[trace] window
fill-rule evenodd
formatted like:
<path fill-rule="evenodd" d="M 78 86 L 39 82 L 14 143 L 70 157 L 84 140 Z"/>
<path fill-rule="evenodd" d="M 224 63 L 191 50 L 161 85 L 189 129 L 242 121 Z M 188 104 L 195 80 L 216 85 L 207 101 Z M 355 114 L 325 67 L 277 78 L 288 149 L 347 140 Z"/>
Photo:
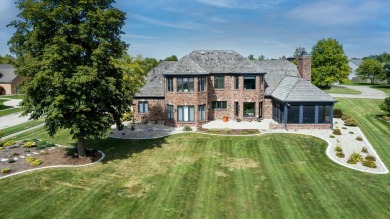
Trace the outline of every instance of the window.
<path fill-rule="evenodd" d="M 300 109 L 300 105 L 291 105 L 288 110 L 288 123 L 297 123 L 295 124 L 299 123 Z"/>
<path fill-rule="evenodd" d="M 249 102 L 244 102 L 243 105 L 244 117 L 255 117 L 255 103 Z"/>
<path fill-rule="evenodd" d="M 227 107 L 227 101 L 212 101 L 212 108 L 215 109 L 226 109 Z"/>
<path fill-rule="evenodd" d="M 194 90 L 194 78 L 177 78 L 177 91 L 180 92 L 193 92 Z"/>
<path fill-rule="evenodd" d="M 319 108 L 318 113 L 318 123 L 330 123 L 330 113 L 331 109 L 330 107 L 332 106 L 328 105 L 319 105 L 318 108 Z"/>
<path fill-rule="evenodd" d="M 194 106 L 178 106 L 178 122 L 193 122 L 194 120 Z"/>
<path fill-rule="evenodd" d="M 273 119 L 279 123 L 284 123 L 284 104 L 281 102 L 274 100 L 273 103 Z M 262 115 L 258 116 L 261 117 L 261 116 Z M 260 107 L 262 107 L 261 105 Z"/>
<path fill-rule="evenodd" d="M 244 76 L 244 89 L 256 89 L 256 77 L 254 76 Z"/>
<path fill-rule="evenodd" d="M 303 108 L 303 123 L 315 123 L 315 106 L 313 105 L 304 105 Z"/>
<path fill-rule="evenodd" d="M 167 78 L 167 91 L 168 91 L 172 92 L 173 90 L 173 78 Z"/>
<path fill-rule="evenodd" d="M 239 102 L 235 102 L 234 104 L 234 108 L 235 116 L 238 117 L 239 117 Z"/>
<path fill-rule="evenodd" d="M 235 82 L 234 89 L 239 89 L 239 77 L 237 76 L 235 76 Z"/>
<path fill-rule="evenodd" d="M 214 88 L 217 89 L 224 89 L 224 76 L 215 76 L 214 79 Z"/>
<path fill-rule="evenodd" d="M 204 121 L 205 119 L 205 111 L 206 105 L 198 105 L 198 120 L 200 121 Z"/>
<path fill-rule="evenodd" d="M 167 105 L 167 115 L 168 121 L 173 121 L 174 117 L 174 114 L 173 105 Z"/>
<path fill-rule="evenodd" d="M 138 112 L 141 113 L 148 113 L 148 102 L 146 101 L 139 101 L 138 104 Z"/>
<path fill-rule="evenodd" d="M 199 93 L 201 91 L 205 91 L 206 78 L 204 77 L 199 77 L 198 80 L 198 89 Z"/>

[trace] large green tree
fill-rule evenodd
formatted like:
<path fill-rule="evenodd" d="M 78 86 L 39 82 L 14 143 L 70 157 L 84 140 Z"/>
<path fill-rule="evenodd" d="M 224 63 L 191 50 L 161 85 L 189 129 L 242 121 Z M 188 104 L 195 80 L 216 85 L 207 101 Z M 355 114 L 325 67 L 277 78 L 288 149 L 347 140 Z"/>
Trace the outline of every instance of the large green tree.
<path fill-rule="evenodd" d="M 0 56 L 0 64 L 14 64 L 15 60 L 15 58 L 10 55 L 6 55 L 4 56 Z"/>
<path fill-rule="evenodd" d="M 361 78 L 364 79 L 371 79 L 371 84 L 373 84 L 375 78 L 379 78 L 383 77 L 384 71 L 383 67 L 381 63 L 381 62 L 371 59 L 367 58 L 369 59 L 364 59 L 360 65 L 356 70 L 357 75 Z"/>
<path fill-rule="evenodd" d="M 344 52 L 342 45 L 335 39 L 331 38 L 319 40 L 312 48 L 312 83 L 319 87 L 330 87 L 331 84 L 335 82 L 344 83 L 348 83 L 348 75 L 350 74 L 351 70 L 348 64 L 348 59 Z"/>
<path fill-rule="evenodd" d="M 45 128 L 52 137 L 61 128 L 70 129 L 70 133 L 78 140 L 78 156 L 85 157 L 85 138 L 104 136 L 111 124 L 116 124 L 119 128 L 123 127 L 120 121 L 122 114 L 128 111 L 131 104 L 133 95 L 138 91 L 145 77 L 141 71 L 136 71 L 127 64 L 129 60 L 126 54 L 127 45 L 121 40 L 122 33 L 121 29 L 125 20 L 125 13 L 113 7 L 114 0 L 19 0 L 15 3 L 21 11 L 17 20 L 9 24 L 17 29 L 9 42 L 11 51 L 16 55 L 17 74 L 26 78 L 22 86 L 26 95 L 23 100 L 24 114 L 31 113 L 31 119 L 37 119 L 43 117 L 45 121 Z"/>

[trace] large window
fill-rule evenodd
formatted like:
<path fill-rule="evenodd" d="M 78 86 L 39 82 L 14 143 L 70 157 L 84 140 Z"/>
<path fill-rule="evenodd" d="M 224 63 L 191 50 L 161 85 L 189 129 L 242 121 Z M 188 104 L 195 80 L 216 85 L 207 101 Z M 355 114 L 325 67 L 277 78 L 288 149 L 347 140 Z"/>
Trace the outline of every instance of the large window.
<path fill-rule="evenodd" d="M 244 76 L 244 89 L 256 89 L 256 77 L 254 76 Z"/>
<path fill-rule="evenodd" d="M 178 122 L 193 122 L 194 120 L 194 106 L 178 106 Z"/>
<path fill-rule="evenodd" d="M 141 113 L 148 113 L 148 102 L 146 101 L 139 101 L 138 104 L 138 112 Z"/>
<path fill-rule="evenodd" d="M 214 79 L 214 88 L 217 89 L 224 89 L 224 76 L 215 76 Z"/>
<path fill-rule="evenodd" d="M 177 78 L 177 91 L 180 92 L 193 92 L 194 90 L 194 78 L 190 78 L 184 77 L 186 78 Z"/>
<path fill-rule="evenodd" d="M 227 107 L 227 101 L 212 101 L 212 108 L 215 109 L 226 109 Z"/>
<path fill-rule="evenodd" d="M 173 105 L 167 105 L 167 115 L 168 121 L 173 121 L 174 117 L 174 112 Z"/>
<path fill-rule="evenodd" d="M 318 123 L 330 123 L 330 110 L 331 106 L 329 105 L 319 105 L 318 108 L 319 106 L 318 113 Z"/>
<path fill-rule="evenodd" d="M 199 92 L 204 91 L 205 91 L 206 78 L 204 77 L 199 77 L 198 80 L 198 90 Z"/>
<path fill-rule="evenodd" d="M 234 89 L 239 89 L 239 76 L 235 76 L 234 78 L 235 78 L 234 82 L 235 80 Z"/>
<path fill-rule="evenodd" d="M 306 123 L 315 123 L 315 106 L 313 105 L 303 105 L 303 121 L 301 122 Z"/>
<path fill-rule="evenodd" d="M 291 105 L 288 110 L 288 123 L 299 123 L 300 107 L 300 105 Z"/>
<path fill-rule="evenodd" d="M 253 102 L 244 102 L 243 105 L 244 117 L 255 117 L 255 103 Z"/>
<path fill-rule="evenodd" d="M 168 91 L 172 92 L 173 90 L 173 78 L 167 78 L 167 91 Z"/>
<path fill-rule="evenodd" d="M 205 118 L 205 113 L 206 105 L 198 105 L 198 120 L 200 121 L 204 121 L 206 117 Z"/>

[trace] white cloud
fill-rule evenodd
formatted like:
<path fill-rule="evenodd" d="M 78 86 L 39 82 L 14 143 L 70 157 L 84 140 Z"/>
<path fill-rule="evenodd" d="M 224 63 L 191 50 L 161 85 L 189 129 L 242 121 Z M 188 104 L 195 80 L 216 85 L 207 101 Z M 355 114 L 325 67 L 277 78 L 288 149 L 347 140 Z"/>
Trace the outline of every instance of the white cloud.
<path fill-rule="evenodd" d="M 279 4 L 280 1 L 274 0 L 265 0 L 261 1 L 255 0 L 247 0 L 243 1 L 239 0 L 197 0 L 198 2 L 209 5 L 224 8 L 228 8 L 247 9 L 251 9 L 268 8 L 273 6 Z"/>
<path fill-rule="evenodd" d="M 152 18 L 137 14 L 131 14 L 129 19 L 133 18 L 146 22 L 152 24 L 160 26 L 173 28 L 178 29 L 183 29 L 192 30 L 201 28 L 201 25 L 195 22 L 188 21 L 186 22 L 182 22 L 172 23 Z"/>

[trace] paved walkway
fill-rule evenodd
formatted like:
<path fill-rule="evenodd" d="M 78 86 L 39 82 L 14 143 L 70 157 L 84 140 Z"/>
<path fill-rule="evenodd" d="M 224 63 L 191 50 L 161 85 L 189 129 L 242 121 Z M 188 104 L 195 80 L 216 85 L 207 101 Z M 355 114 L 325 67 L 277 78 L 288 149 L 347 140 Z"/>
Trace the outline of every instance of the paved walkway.
<path fill-rule="evenodd" d="M 19 105 L 22 100 L 20 99 L 9 99 L 9 101 L 4 102 L 3 105 L 13 107 L 19 107 Z M 8 99 L 6 98 L 0 98 L 3 99 Z"/>
<path fill-rule="evenodd" d="M 3 116 L 0 117 L 0 129 L 8 128 L 9 127 L 24 123 L 28 121 L 29 121 L 29 115 L 23 117 L 19 117 L 21 116 L 21 113 L 13 113 L 15 114 L 11 114 Z"/>
<path fill-rule="evenodd" d="M 223 122 L 222 120 L 218 120 L 210 121 L 209 123 L 202 125 L 202 128 L 209 129 L 225 129 L 223 128 L 230 129 L 251 129 L 268 130 L 270 124 L 276 124 L 275 120 L 269 119 L 264 119 L 260 122 L 254 121 L 250 122 L 248 121 L 244 121 L 238 122 L 234 120 L 230 120 L 227 122 Z"/>
<path fill-rule="evenodd" d="M 331 96 L 335 97 L 354 98 L 358 98 L 377 99 L 384 99 L 388 96 L 387 95 L 385 92 L 372 88 L 368 86 L 354 86 L 342 85 L 337 87 L 343 87 L 351 89 L 360 91 L 362 93 L 360 94 L 353 95 L 351 94 L 338 94 L 330 93 Z"/>

